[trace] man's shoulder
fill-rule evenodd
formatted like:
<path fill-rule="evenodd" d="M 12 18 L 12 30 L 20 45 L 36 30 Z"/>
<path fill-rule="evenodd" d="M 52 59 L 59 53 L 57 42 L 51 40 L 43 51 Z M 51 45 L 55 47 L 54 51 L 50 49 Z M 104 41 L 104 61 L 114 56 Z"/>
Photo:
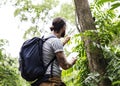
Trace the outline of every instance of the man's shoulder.
<path fill-rule="evenodd" d="M 50 43 L 61 43 L 61 40 L 58 38 L 51 37 L 53 38 L 50 38 L 47 40 L 52 42 Z"/>
<path fill-rule="evenodd" d="M 54 34 L 51 34 L 47 35 L 43 38 L 47 39 L 47 37 L 49 41 L 60 41 L 59 37 L 58 39 Z"/>

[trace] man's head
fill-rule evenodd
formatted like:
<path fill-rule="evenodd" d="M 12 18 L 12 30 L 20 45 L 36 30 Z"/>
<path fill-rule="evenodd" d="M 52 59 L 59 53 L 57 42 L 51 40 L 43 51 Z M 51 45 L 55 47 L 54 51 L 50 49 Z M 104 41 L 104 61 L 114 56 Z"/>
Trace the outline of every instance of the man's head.
<path fill-rule="evenodd" d="M 52 26 L 50 29 L 52 29 L 50 30 L 60 34 L 62 38 L 63 37 L 65 36 L 66 27 L 66 23 L 64 19 L 60 17 L 56 17 L 58 18 L 53 19 Z"/>

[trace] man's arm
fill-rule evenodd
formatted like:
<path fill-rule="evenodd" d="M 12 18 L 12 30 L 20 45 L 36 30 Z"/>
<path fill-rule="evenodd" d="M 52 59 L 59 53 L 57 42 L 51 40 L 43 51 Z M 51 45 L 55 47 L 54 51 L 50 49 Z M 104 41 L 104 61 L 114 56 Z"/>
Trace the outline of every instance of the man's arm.
<path fill-rule="evenodd" d="M 57 52 L 56 55 L 58 61 L 60 66 L 65 70 L 68 69 L 74 65 L 77 59 L 73 57 L 71 60 L 71 63 L 67 61 L 67 60 L 63 52 L 64 51 L 59 51 L 61 52 Z"/>
<path fill-rule="evenodd" d="M 66 37 L 63 42 L 63 47 L 70 39 L 70 37 Z"/>

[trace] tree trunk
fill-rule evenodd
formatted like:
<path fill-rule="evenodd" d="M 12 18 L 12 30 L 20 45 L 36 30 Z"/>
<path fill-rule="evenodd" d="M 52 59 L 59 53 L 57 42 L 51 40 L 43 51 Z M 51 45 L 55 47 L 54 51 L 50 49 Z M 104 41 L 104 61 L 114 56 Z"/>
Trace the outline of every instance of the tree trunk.
<path fill-rule="evenodd" d="M 96 28 L 94 24 L 94 18 L 93 20 L 89 5 L 88 0 L 74 0 L 75 4 L 76 12 L 78 17 L 78 21 L 80 25 L 81 29 L 81 32 L 84 32 L 89 30 L 93 30 L 93 34 L 91 35 L 94 35 L 94 38 L 90 36 L 86 36 L 82 37 L 83 42 L 84 40 L 85 46 L 87 57 L 89 64 L 89 68 L 91 72 L 98 72 L 100 74 L 100 78 L 101 80 L 98 84 L 98 86 L 111 86 L 111 81 L 107 78 L 109 77 L 105 77 L 104 74 L 106 73 L 106 69 L 105 71 L 107 65 L 104 58 L 103 54 L 102 49 L 97 47 L 98 46 L 93 45 L 93 43 L 100 44 L 100 42 L 96 32 L 95 33 Z"/>

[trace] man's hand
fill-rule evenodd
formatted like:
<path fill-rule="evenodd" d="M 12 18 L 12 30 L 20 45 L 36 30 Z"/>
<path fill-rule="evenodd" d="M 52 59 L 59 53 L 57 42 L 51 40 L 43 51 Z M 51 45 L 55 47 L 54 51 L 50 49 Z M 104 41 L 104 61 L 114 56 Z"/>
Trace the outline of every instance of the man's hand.
<path fill-rule="evenodd" d="M 64 41 L 63 42 L 63 47 L 70 39 L 70 37 L 66 37 Z"/>

